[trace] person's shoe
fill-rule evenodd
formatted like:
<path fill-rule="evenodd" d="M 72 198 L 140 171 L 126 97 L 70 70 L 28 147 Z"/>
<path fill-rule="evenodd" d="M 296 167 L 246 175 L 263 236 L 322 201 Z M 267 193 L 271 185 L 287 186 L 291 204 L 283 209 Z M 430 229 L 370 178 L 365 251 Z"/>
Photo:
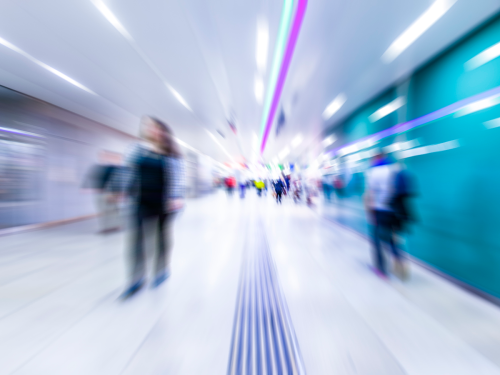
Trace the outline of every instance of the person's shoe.
<path fill-rule="evenodd" d="M 163 282 L 169 278 L 170 274 L 170 272 L 169 271 L 165 271 L 164 273 L 156 277 L 153 282 L 151 286 L 152 288 L 156 288 L 160 286 Z"/>
<path fill-rule="evenodd" d="M 395 261 L 394 266 L 394 273 L 399 279 L 403 281 L 407 279 L 408 277 L 408 269 L 406 265 L 406 264 L 401 261 Z"/>
<path fill-rule="evenodd" d="M 388 278 L 387 274 L 382 271 L 376 267 L 370 267 L 373 272 L 380 278 L 384 280 L 387 280 Z"/>
<path fill-rule="evenodd" d="M 142 279 L 137 282 L 133 284 L 121 295 L 121 299 L 127 299 L 131 297 L 135 294 L 142 288 L 144 284 L 144 280 Z"/>

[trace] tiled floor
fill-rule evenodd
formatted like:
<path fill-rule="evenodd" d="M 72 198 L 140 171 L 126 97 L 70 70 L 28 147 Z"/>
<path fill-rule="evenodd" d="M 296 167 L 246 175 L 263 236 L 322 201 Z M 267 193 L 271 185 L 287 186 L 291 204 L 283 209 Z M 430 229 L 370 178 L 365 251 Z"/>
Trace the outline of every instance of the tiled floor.
<path fill-rule="evenodd" d="M 249 225 L 253 221 L 264 223 L 264 233 L 272 255 L 307 374 L 364 374 L 368 375 L 413 374 L 500 374 L 500 309 L 459 289 L 425 270 L 413 265 L 410 279 L 403 284 L 394 278 L 384 282 L 369 270 L 369 245 L 363 238 L 323 220 L 306 206 L 286 200 L 279 207 L 268 197 L 257 198 L 251 191 L 245 200 L 218 194 L 191 201 L 176 222 L 171 278 L 158 290 L 146 289 L 124 303 L 117 298 L 125 285 L 125 262 L 126 232 L 102 237 L 95 234 L 95 223 L 91 221 L 0 238 L 0 374 L 58 375 L 93 374 L 227 374 L 238 286 Z"/>

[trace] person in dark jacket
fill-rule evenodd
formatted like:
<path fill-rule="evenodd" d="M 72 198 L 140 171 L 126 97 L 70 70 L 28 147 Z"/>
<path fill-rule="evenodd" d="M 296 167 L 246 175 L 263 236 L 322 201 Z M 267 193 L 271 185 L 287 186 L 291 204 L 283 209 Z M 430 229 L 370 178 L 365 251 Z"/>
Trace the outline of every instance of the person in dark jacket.
<path fill-rule="evenodd" d="M 277 203 L 282 203 L 282 195 L 284 190 L 284 186 L 285 186 L 282 180 L 280 179 L 278 179 L 274 185 L 274 187 L 276 194 L 276 199 Z"/>
<path fill-rule="evenodd" d="M 169 277 L 170 272 L 168 268 L 172 243 L 171 238 L 172 219 L 175 213 L 182 208 L 184 192 L 184 169 L 182 159 L 170 129 L 164 122 L 147 116 L 142 123 L 142 135 L 144 142 L 133 146 L 126 160 L 129 174 L 127 191 L 131 199 L 132 219 L 132 238 L 130 250 L 130 258 L 131 280 L 130 285 L 123 295 L 124 298 L 131 296 L 145 284 L 146 260 L 144 248 L 145 224 L 152 221 L 157 227 L 157 246 L 155 260 L 153 287 L 157 287 Z"/>

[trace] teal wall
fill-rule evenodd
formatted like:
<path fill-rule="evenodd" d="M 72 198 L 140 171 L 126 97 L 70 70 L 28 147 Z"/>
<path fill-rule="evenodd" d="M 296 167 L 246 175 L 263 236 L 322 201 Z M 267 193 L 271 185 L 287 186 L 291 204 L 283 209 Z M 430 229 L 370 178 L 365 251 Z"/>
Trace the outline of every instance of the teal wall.
<path fill-rule="evenodd" d="M 407 238 L 406 251 L 436 268 L 495 296 L 500 297 L 500 127 L 489 129 L 483 123 L 500 117 L 500 104 L 462 117 L 449 116 L 411 130 L 403 135 L 408 140 L 417 139 L 422 147 L 458 139 L 460 148 L 401 159 L 415 178 L 418 186 L 418 196 L 413 200 L 419 220 Z M 464 63 L 488 47 L 500 42 L 500 17 L 497 17 L 456 44 L 413 74 L 409 79 L 406 108 L 401 109 L 409 121 L 466 98 L 496 87 L 500 85 L 500 57 L 472 71 L 464 70 Z M 393 87 L 358 110 L 331 131 L 346 144 L 395 125 L 401 120 L 401 113 L 396 112 L 374 123 L 368 120 L 369 115 L 398 96 L 402 87 Z M 366 160 L 358 163 L 344 196 L 350 209 L 362 211 L 362 187 L 359 182 L 370 162 Z M 345 222 L 356 229 L 367 228 L 367 223 Z M 382 140 L 378 147 L 393 143 L 396 136 L 392 136 Z M 364 215 L 352 215 L 362 219 Z M 345 158 L 340 159 L 345 165 Z"/>

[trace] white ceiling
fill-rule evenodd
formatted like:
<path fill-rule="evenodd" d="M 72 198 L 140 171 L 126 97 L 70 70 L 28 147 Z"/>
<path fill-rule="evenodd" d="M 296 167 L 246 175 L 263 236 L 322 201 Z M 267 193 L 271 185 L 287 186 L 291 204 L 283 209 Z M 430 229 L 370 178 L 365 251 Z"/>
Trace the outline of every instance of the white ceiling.
<path fill-rule="evenodd" d="M 228 157 L 204 130 L 209 130 L 217 136 L 221 144 L 237 159 L 242 155 L 251 159 L 253 133 L 259 134 L 262 111 L 254 96 L 254 78 L 257 72 L 255 53 L 257 19 L 263 16 L 269 21 L 270 37 L 267 69 L 269 73 L 281 13 L 282 1 L 200 0 L 106 0 L 106 4 L 133 38 L 143 56 L 107 21 L 90 0 L 1 0 L 0 5 L 0 36 L 38 60 L 62 72 L 96 93 L 92 95 L 44 69 L 22 55 L 0 45 L 0 84 L 46 101 L 107 125 L 136 135 L 141 114 L 151 114 L 163 119 L 172 125 L 177 136 L 195 148 L 221 161 L 227 161 Z M 287 122 L 279 138 L 275 139 L 273 130 L 264 156 L 271 160 L 300 132 L 306 140 L 291 155 L 300 153 L 312 142 L 317 142 L 318 136 L 327 125 L 347 114 L 500 10 L 500 0 L 458 0 L 448 12 L 406 51 L 391 64 L 384 64 L 380 58 L 391 43 L 420 15 L 430 6 L 432 0 L 310 0 L 282 97 Z M 321 116 L 326 106 L 341 92 L 347 95 L 347 103 L 326 124 Z M 161 76 L 182 95 L 194 112 L 187 110 L 172 94 L 152 68 L 145 61 L 144 56 L 158 69 Z M 232 135 L 226 120 L 234 116 L 239 136 Z M 225 140 L 217 134 L 219 129 L 226 135 Z"/>

